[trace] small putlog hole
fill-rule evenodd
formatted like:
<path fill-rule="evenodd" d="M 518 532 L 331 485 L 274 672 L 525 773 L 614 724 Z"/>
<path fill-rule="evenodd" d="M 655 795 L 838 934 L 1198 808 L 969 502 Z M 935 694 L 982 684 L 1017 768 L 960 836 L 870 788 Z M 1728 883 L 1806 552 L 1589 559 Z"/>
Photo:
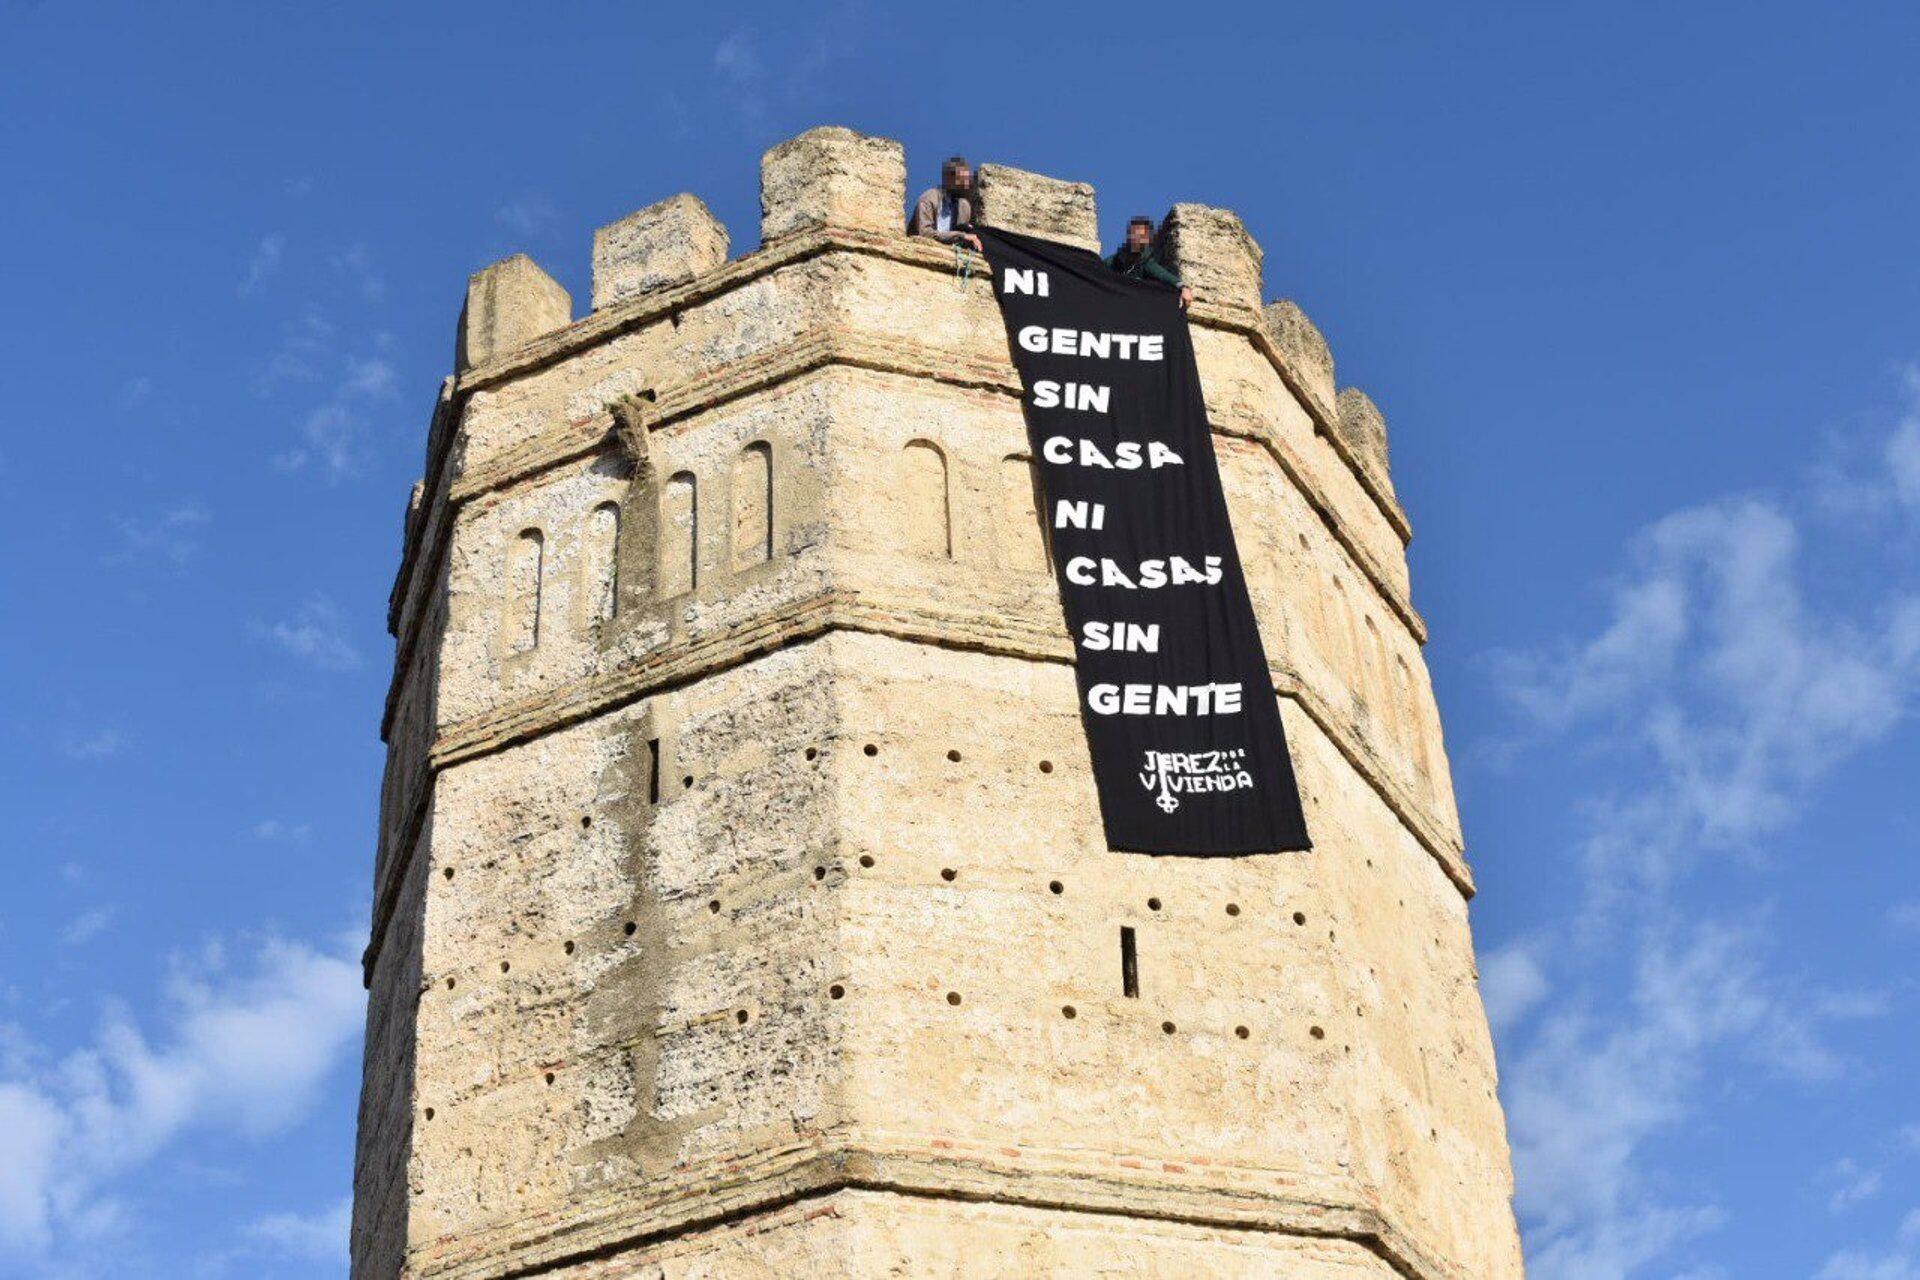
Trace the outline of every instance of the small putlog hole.
<path fill-rule="evenodd" d="M 944 881 L 951 882 L 957 878 L 957 871 L 952 868 L 943 868 L 940 873 L 941 877 Z"/>
<path fill-rule="evenodd" d="M 830 998 L 834 1000 L 838 1000 L 843 998 L 845 994 L 845 989 L 843 985 L 837 983 L 830 986 L 829 991 Z"/>
<path fill-rule="evenodd" d="M 962 996 L 956 991 L 950 991 L 946 993 L 946 1002 L 951 1006 L 959 1006 L 962 1002 Z"/>
<path fill-rule="evenodd" d="M 1077 1017 L 1077 1012 L 1074 1006 L 1070 1005 L 1064 1005 L 1061 1010 L 1062 1016 L 1067 1019 L 1071 1020 Z"/>
<path fill-rule="evenodd" d="M 869 743 L 863 747 L 863 752 L 866 756 L 871 757 L 877 756 L 878 752 L 877 744 Z"/>

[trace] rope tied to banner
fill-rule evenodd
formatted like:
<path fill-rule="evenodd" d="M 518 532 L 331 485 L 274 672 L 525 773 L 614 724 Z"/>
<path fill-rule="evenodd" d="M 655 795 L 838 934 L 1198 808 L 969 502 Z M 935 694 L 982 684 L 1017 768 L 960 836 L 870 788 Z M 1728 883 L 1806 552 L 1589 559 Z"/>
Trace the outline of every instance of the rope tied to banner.
<path fill-rule="evenodd" d="M 974 271 L 972 255 L 963 243 L 956 240 L 953 244 L 955 259 L 955 292 L 965 292 Z"/>

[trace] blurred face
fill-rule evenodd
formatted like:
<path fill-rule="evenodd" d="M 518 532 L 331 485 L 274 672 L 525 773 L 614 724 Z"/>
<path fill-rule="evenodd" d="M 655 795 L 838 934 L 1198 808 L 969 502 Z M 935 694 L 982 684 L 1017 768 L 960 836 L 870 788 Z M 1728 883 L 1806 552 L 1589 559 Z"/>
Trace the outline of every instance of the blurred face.
<path fill-rule="evenodd" d="M 1151 232 L 1149 227 L 1144 224 L 1136 223 L 1129 225 L 1127 236 L 1127 247 L 1133 250 L 1142 251 L 1149 246 L 1151 238 Z"/>
<path fill-rule="evenodd" d="M 951 188 L 960 191 L 970 190 L 972 185 L 972 171 L 970 167 L 964 164 L 954 166 L 951 172 Z"/>

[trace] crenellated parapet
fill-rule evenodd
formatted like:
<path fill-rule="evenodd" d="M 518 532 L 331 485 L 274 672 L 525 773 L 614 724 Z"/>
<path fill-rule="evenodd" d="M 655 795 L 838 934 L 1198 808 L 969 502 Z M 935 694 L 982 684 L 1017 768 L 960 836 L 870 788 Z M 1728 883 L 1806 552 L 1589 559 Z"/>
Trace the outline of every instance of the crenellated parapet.
<path fill-rule="evenodd" d="M 682 193 L 640 210 L 595 232 L 593 244 L 593 307 L 597 311 L 666 287 L 688 283 L 720 267 L 727 261 L 729 242 L 727 230 L 696 195 Z"/>
<path fill-rule="evenodd" d="M 811 130 L 769 150 L 761 162 L 761 248 L 729 262 L 729 234 L 696 195 L 683 193 L 638 211 L 594 233 L 592 315 L 575 322 L 565 291 L 525 255 L 515 255 L 474 275 L 460 327 L 458 369 L 484 372 L 488 366 L 543 349 L 558 352 L 600 340 L 620 327 L 618 315 L 678 290 L 693 298 L 752 278 L 756 264 L 774 266 L 809 238 L 808 251 L 841 248 L 951 265 L 951 250 L 904 236 L 905 204 L 911 194 L 903 148 L 896 142 L 830 126 Z M 1332 359 L 1324 340 L 1294 303 L 1275 303 L 1262 315 L 1262 250 L 1233 211 L 1184 202 L 1171 207 L 1159 231 L 1169 260 L 1196 292 L 1196 324 L 1238 330 L 1264 351 L 1340 458 L 1403 538 L 1409 534 L 1384 467 L 1384 452 L 1363 461 L 1348 442 L 1330 386 Z M 986 223 L 1099 250 L 1095 187 L 988 161 L 976 175 Z"/>
<path fill-rule="evenodd" d="M 516 254 L 479 271 L 470 278 L 457 329 L 455 367 L 461 371 L 491 363 L 545 336 L 563 329 L 571 322 L 571 298 L 567 291 L 525 254 Z"/>
<path fill-rule="evenodd" d="M 886 235 L 897 233 L 902 228 L 906 183 L 904 147 L 892 140 L 867 136 L 843 127 L 827 126 L 812 129 L 767 151 L 761 161 L 761 234 L 763 245 L 802 231 L 830 227 Z"/>

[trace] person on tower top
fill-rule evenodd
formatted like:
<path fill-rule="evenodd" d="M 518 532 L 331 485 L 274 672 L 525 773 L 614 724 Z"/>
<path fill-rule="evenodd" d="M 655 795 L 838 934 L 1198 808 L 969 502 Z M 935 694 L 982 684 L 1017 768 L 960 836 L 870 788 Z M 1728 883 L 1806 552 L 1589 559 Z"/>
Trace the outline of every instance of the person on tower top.
<path fill-rule="evenodd" d="M 928 189 L 919 196 L 907 226 L 908 235 L 929 237 L 945 243 L 962 243 L 977 252 L 982 252 L 981 240 L 970 230 L 980 213 L 980 202 L 973 181 L 973 169 L 964 157 L 955 155 L 947 159 L 942 166 L 940 185 Z"/>
<path fill-rule="evenodd" d="M 1178 291 L 1180 307 L 1184 310 L 1191 304 L 1191 288 L 1185 287 L 1179 277 L 1160 262 L 1154 241 L 1155 225 L 1151 217 L 1137 216 L 1129 220 L 1125 242 L 1106 262 L 1109 267 L 1132 279 L 1149 279 L 1168 285 Z"/>

